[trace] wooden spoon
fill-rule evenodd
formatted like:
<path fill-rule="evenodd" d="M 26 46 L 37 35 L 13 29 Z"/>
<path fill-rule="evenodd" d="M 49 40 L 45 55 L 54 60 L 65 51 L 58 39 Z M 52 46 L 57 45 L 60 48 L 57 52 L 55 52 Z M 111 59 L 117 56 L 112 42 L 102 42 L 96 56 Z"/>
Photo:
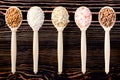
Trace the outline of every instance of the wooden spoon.
<path fill-rule="evenodd" d="M 92 19 L 92 15 L 91 12 L 87 7 L 83 6 L 81 7 L 80 7 L 76 10 L 75 15 L 75 21 L 77 25 L 80 29 L 82 33 L 81 34 L 81 55 L 82 69 L 82 73 L 85 73 L 86 71 L 86 54 L 87 56 L 86 52 L 87 54 L 86 49 L 87 51 L 86 46 L 86 31 L 90 24 Z"/>
<path fill-rule="evenodd" d="M 57 7 L 53 10 L 51 20 L 52 18 L 52 22 L 56 29 L 57 29 L 58 33 L 58 41 L 57 45 L 58 53 L 57 51 L 58 57 L 58 74 L 61 74 L 63 69 L 62 70 L 63 62 L 63 31 L 64 29 L 67 25 L 69 21 L 69 16 L 67 11 L 64 7 L 58 6 L 60 7 Z"/>
<path fill-rule="evenodd" d="M 16 43 L 17 45 L 16 38 L 16 32 L 20 25 L 22 21 L 22 13 L 20 9 L 16 7 L 11 7 L 7 9 L 5 16 L 6 24 L 8 25 L 12 32 L 11 43 L 11 65 L 12 63 L 11 72 L 14 74 L 16 71 L 16 62 L 17 48 Z"/>
<path fill-rule="evenodd" d="M 34 31 L 33 44 L 33 62 L 34 66 L 33 64 L 34 69 L 34 73 L 37 74 L 38 70 L 38 60 L 39 56 L 38 58 L 39 54 L 39 46 L 38 33 L 39 29 L 42 27 L 44 20 L 44 13 L 41 8 L 37 6 L 35 6 L 31 7 L 28 11 L 27 15 L 27 19 L 28 23 L 33 30 Z"/>
<path fill-rule="evenodd" d="M 99 17 L 98 15 L 100 25 L 102 26 L 105 31 L 105 36 L 104 49 L 104 54 L 105 58 L 104 56 L 105 60 L 105 71 L 107 75 L 109 72 L 110 58 L 110 31 L 113 26 L 115 23 L 116 19 L 116 15 L 114 10 L 113 9 L 113 8 L 106 6 L 107 7 L 103 7 L 99 12 Z M 106 19 L 108 21 L 103 21 L 103 19 Z M 108 16 L 104 16 L 104 14 L 106 15 L 110 15 Z M 110 10 L 112 11 L 109 12 L 107 11 Z M 108 24 L 106 26 L 106 23 L 110 23 Z M 107 9 L 108 9 L 108 10 L 104 10 Z M 111 19 L 114 18 L 113 20 Z M 111 15 L 113 16 L 110 16 Z M 111 18 L 108 18 L 109 17 Z"/>

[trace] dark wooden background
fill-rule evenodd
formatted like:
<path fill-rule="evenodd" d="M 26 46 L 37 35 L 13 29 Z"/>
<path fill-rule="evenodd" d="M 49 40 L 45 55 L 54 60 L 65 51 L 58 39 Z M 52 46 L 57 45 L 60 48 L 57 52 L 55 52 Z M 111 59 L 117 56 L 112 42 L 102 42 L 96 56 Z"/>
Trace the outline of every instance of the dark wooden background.
<path fill-rule="evenodd" d="M 0 0 L 0 80 L 120 80 L 120 1 L 118 0 Z M 63 68 L 64 70 L 62 75 L 57 75 L 57 45 L 57 31 L 53 26 L 51 22 L 51 13 L 53 9 L 54 8 L 58 6 L 62 6 L 66 7 L 69 12 L 70 16 L 70 22 L 64 31 L 64 61 Z M 104 71 L 104 32 L 103 28 L 99 25 L 98 20 L 98 13 L 100 9 L 101 8 L 105 6 L 110 6 L 114 8 L 116 12 L 117 16 L 117 20 L 114 27 L 112 28 L 111 33 L 111 57 L 110 72 L 107 76 Z M 44 24 L 40 30 L 39 33 L 39 44 L 40 42 L 39 49 L 40 47 L 39 56 L 39 71 L 37 75 L 35 75 L 34 76 L 32 64 L 33 66 L 32 51 L 32 44 L 33 32 L 31 28 L 29 26 L 26 20 L 26 17 L 28 9 L 33 6 L 39 6 L 44 10 L 45 14 L 45 20 Z M 89 7 L 92 12 L 93 16 L 92 23 L 87 31 L 87 49 L 88 47 L 87 56 L 87 70 L 86 74 L 82 74 L 81 72 L 81 68 L 80 47 L 80 37 L 81 33 L 79 29 L 76 25 L 74 21 L 74 14 L 75 10 L 80 6 L 85 6 Z M 22 10 L 23 14 L 23 21 L 21 26 L 18 30 L 17 35 L 18 50 L 17 51 L 17 71 L 14 75 L 10 72 L 11 70 L 11 63 L 10 58 L 11 60 L 10 51 L 11 37 L 11 33 L 10 29 L 6 26 L 4 16 L 6 9 L 11 6 L 16 6 L 20 8 Z"/>

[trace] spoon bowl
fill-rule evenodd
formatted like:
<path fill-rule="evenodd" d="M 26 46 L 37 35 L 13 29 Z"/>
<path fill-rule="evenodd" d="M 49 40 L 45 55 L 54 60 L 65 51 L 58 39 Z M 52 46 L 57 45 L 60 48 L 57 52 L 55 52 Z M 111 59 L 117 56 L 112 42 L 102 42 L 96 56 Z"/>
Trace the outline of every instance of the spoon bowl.
<path fill-rule="evenodd" d="M 116 16 L 115 12 L 113 8 L 108 6 L 106 6 L 100 9 L 102 10 L 99 11 L 99 15 L 98 16 L 100 25 L 102 26 L 104 30 L 111 30 L 111 29 L 114 25 L 116 20 Z M 102 21 L 100 21 L 100 16 L 101 18 L 100 13 L 101 12 L 105 9 L 107 9 L 112 10 L 115 15 L 114 14 L 115 19 L 114 20 L 110 26 L 107 26 L 103 25 Z M 103 17 L 103 16 L 102 15 L 102 17 Z"/>

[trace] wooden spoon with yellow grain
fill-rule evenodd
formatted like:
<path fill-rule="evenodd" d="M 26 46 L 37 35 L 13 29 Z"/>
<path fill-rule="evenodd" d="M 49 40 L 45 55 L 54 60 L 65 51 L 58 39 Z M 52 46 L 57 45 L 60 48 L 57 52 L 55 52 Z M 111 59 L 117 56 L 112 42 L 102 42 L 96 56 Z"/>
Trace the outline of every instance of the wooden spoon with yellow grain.
<path fill-rule="evenodd" d="M 11 70 L 13 71 L 10 71 L 14 74 L 16 71 L 16 58 L 17 52 L 16 39 L 16 32 L 20 25 L 22 21 L 22 13 L 20 9 L 16 7 L 12 7 L 8 8 L 5 15 L 5 19 L 7 26 L 11 29 L 12 33 L 11 42 L 11 63 L 12 65 Z"/>

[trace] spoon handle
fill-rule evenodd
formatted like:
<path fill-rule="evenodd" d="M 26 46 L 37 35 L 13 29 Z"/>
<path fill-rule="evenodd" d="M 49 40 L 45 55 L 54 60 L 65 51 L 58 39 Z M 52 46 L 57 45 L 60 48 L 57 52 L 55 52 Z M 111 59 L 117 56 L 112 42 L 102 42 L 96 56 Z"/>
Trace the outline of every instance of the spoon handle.
<path fill-rule="evenodd" d="M 34 31 L 33 46 L 33 62 L 34 66 L 33 64 L 34 72 L 36 75 L 38 71 L 38 62 L 39 54 L 38 56 L 39 52 L 39 48 L 38 35 L 38 31 Z"/>
<path fill-rule="evenodd" d="M 16 57 L 17 51 L 16 53 L 17 49 L 16 42 L 17 44 L 16 39 L 16 31 L 12 31 L 11 44 L 11 58 L 12 68 L 11 66 L 12 70 L 11 68 L 12 71 L 10 71 L 14 74 L 16 71 Z"/>
<path fill-rule="evenodd" d="M 62 31 L 58 31 L 58 44 L 57 49 L 58 47 L 58 54 L 57 52 L 58 56 L 58 73 L 61 74 L 62 72 L 63 60 L 63 32 Z"/>
<path fill-rule="evenodd" d="M 81 66 L 82 70 L 82 73 L 85 73 L 86 71 L 86 30 L 82 30 L 81 37 L 81 56 L 82 68 Z"/>
<path fill-rule="evenodd" d="M 105 47 L 104 51 L 105 55 L 104 53 L 105 57 L 105 71 L 108 75 L 109 72 L 109 68 L 110 60 L 110 36 L 109 31 L 105 31 Z"/>

